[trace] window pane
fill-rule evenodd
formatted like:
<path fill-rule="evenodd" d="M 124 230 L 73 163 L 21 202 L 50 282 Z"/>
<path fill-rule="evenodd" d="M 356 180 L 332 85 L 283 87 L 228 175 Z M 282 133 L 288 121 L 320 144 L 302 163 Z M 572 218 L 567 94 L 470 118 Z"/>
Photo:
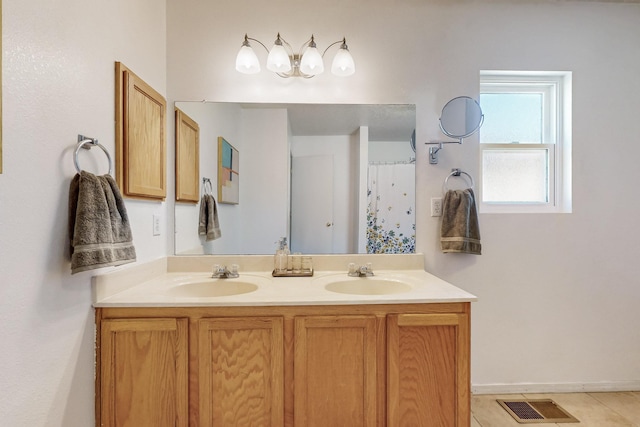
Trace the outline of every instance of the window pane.
<path fill-rule="evenodd" d="M 480 103 L 485 119 L 480 134 L 480 143 L 510 143 L 514 142 L 527 143 L 543 143 L 543 93 L 481 93 L 480 98 Z"/>
<path fill-rule="evenodd" d="M 547 168 L 548 158 L 548 153 L 546 149 L 536 150 L 496 150 L 484 149 L 483 154 L 483 178 L 482 197 L 484 202 L 492 203 L 545 203 L 549 202 L 548 189 L 548 172 Z"/>

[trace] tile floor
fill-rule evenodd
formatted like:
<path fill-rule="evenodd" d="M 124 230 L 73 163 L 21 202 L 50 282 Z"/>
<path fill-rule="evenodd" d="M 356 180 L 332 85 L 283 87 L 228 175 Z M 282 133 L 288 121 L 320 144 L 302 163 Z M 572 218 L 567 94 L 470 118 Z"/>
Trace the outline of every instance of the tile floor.
<path fill-rule="evenodd" d="M 620 427 L 640 427 L 640 392 L 613 392 L 609 393 L 573 393 L 539 394 L 480 395 L 473 395 L 472 400 L 472 416 L 471 427 L 521 427 L 525 426 L 554 427 Z M 581 423 L 546 423 L 520 424 L 496 402 L 496 399 L 510 399 L 551 399 L 579 420 Z"/>

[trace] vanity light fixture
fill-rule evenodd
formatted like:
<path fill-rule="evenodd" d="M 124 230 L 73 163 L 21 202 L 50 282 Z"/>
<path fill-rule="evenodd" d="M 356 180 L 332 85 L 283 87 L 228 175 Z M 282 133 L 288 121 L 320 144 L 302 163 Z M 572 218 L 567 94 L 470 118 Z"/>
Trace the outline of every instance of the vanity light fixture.
<path fill-rule="evenodd" d="M 266 68 L 283 78 L 296 77 L 310 78 L 320 74 L 324 71 L 323 57 L 332 46 L 340 44 L 339 48 L 332 62 L 331 70 L 334 75 L 341 76 L 349 76 L 355 72 L 355 63 L 348 49 L 345 38 L 329 45 L 321 55 L 318 50 L 313 35 L 300 49 L 298 53 L 294 52 L 290 44 L 278 34 L 271 51 L 259 40 L 245 36 L 244 41 L 236 58 L 236 70 L 245 74 L 254 74 L 260 72 L 261 68 L 258 58 L 249 41 L 254 41 L 260 44 L 268 53 Z"/>

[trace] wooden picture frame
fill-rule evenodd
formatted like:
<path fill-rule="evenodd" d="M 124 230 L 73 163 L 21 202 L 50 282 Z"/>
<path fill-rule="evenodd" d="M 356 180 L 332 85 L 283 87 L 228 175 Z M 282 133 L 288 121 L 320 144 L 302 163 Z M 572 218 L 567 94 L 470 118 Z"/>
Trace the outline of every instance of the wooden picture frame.
<path fill-rule="evenodd" d="M 176 188 L 175 200 L 181 202 L 190 202 L 197 203 L 200 197 L 199 190 L 199 181 L 200 177 L 199 166 L 199 124 L 192 119 L 178 108 L 175 108 L 175 143 L 176 155 L 175 166 Z"/>
<path fill-rule="evenodd" d="M 239 151 L 234 147 L 221 136 L 218 139 L 218 203 L 231 204 L 239 204 Z"/>

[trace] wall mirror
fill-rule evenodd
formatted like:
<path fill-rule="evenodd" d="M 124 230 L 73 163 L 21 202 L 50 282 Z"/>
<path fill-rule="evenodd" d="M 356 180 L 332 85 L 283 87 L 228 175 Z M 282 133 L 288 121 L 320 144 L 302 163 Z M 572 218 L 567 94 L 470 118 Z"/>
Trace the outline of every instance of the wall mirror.
<path fill-rule="evenodd" d="M 292 251 L 310 254 L 335 253 L 409 253 L 415 251 L 415 153 L 410 142 L 415 128 L 415 105 L 288 104 L 194 102 L 176 102 L 174 106 L 199 124 L 200 131 L 200 197 L 203 178 L 209 178 L 215 189 L 218 182 L 218 138 L 222 137 L 238 150 L 239 204 L 218 204 L 217 208 L 221 237 L 208 242 L 198 234 L 199 204 L 175 202 L 175 255 L 228 254 L 274 254 L 277 240 L 287 236 Z"/>
<path fill-rule="evenodd" d="M 425 143 L 434 147 L 429 147 L 429 164 L 438 164 L 438 153 L 442 149 L 444 144 L 462 144 L 464 138 L 470 136 L 479 130 L 483 123 L 484 117 L 479 103 L 474 99 L 467 96 L 462 96 L 451 99 L 443 108 L 439 122 L 441 131 L 446 135 L 458 141 L 436 141 Z"/>
<path fill-rule="evenodd" d="M 468 137 L 478 131 L 482 124 L 484 119 L 481 108 L 477 101 L 472 98 L 465 96 L 460 96 L 449 101 L 443 108 L 440 119 L 440 127 L 443 133 L 448 136 L 453 138 L 460 139 Z"/>

